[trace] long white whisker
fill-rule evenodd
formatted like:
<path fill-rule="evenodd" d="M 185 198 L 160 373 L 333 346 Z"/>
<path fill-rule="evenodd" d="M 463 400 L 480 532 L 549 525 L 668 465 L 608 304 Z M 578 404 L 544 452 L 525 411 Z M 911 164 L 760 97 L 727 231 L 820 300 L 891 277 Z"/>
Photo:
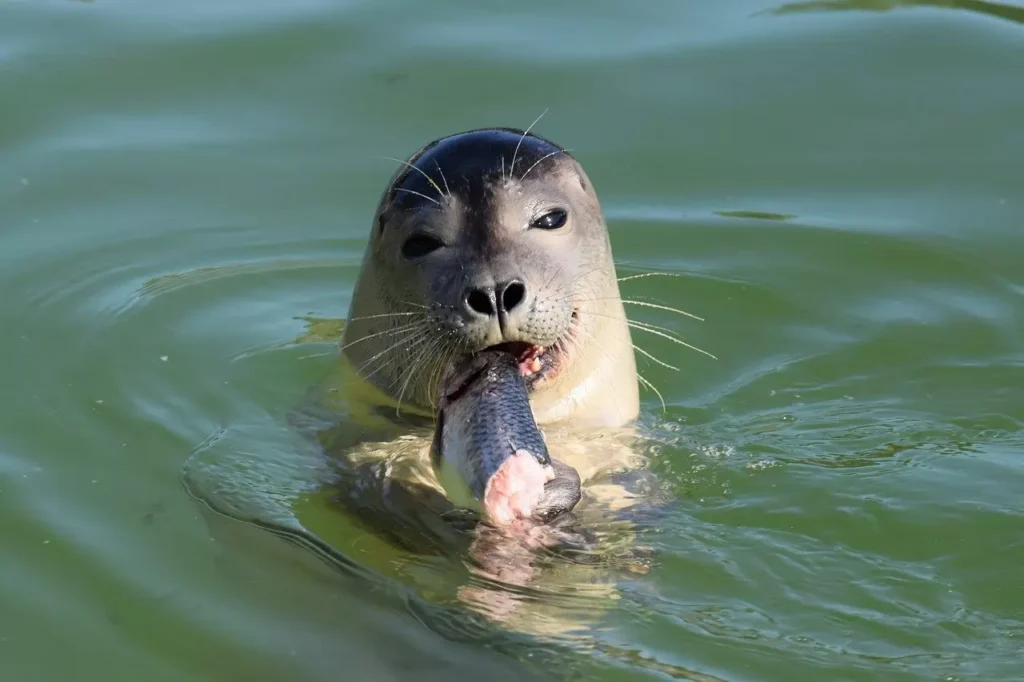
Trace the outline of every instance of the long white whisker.
<path fill-rule="evenodd" d="M 442 379 L 441 374 L 456 354 L 456 348 L 450 347 L 437 363 L 435 368 L 429 380 L 429 386 L 436 388 L 438 383 Z M 437 389 L 431 395 L 431 406 L 436 408 L 438 404 L 438 400 Z"/>
<path fill-rule="evenodd" d="M 716 356 L 702 349 L 685 342 L 664 332 L 658 330 L 633 321 L 627 321 L 630 327 L 656 335 L 667 339 L 685 347 L 717 360 Z"/>
<path fill-rule="evenodd" d="M 449 351 L 445 351 L 441 356 L 435 357 L 435 361 L 431 366 L 431 372 L 427 378 L 426 385 L 430 392 L 428 396 L 431 407 L 437 408 L 437 396 L 436 383 L 439 379 L 438 374 L 446 359 Z"/>
<path fill-rule="evenodd" d="M 627 318 L 627 321 L 632 324 L 638 325 L 650 329 L 655 329 L 670 335 L 674 338 L 679 338 L 677 332 L 669 328 L 662 326 L 637 320 L 634 320 Z"/>
<path fill-rule="evenodd" d="M 642 376 L 638 371 L 637 375 L 638 381 L 650 390 L 654 392 L 658 397 L 663 409 L 663 411 L 667 411 L 667 407 L 663 397 L 659 390 L 649 381 Z"/>
<path fill-rule="evenodd" d="M 674 371 L 679 371 L 679 368 L 668 364 L 662 361 L 645 350 L 634 344 L 632 344 L 633 348 L 638 352 L 658 364 Z"/>
<path fill-rule="evenodd" d="M 418 321 L 409 324 L 363 336 L 342 346 L 340 350 L 344 350 L 363 341 L 387 334 L 395 334 L 410 330 L 417 328 L 422 324 Z"/>
<path fill-rule="evenodd" d="M 415 337 L 424 329 L 418 325 L 410 325 L 399 335 L 395 337 L 395 343 L 380 351 L 366 361 L 359 369 L 365 368 L 376 359 L 386 354 L 395 348 Z M 388 332 L 381 333 L 396 333 L 389 330 Z"/>
<path fill-rule="evenodd" d="M 621 282 L 638 279 L 656 276 L 681 277 L 682 275 L 677 273 L 655 272 L 649 272 L 645 273 L 618 278 L 617 281 Z"/>
<path fill-rule="evenodd" d="M 662 406 L 664 412 L 667 408 L 663 397 L 660 392 L 651 382 L 646 379 L 637 371 L 637 378 L 640 383 L 655 393 L 658 397 Z M 610 359 L 609 355 L 602 345 L 597 343 L 596 337 L 590 332 L 582 327 L 578 327 L 579 331 L 585 333 L 603 355 L 608 359 Z M 634 348 L 639 349 L 634 344 Z M 658 360 L 652 356 L 652 359 Z"/>
<path fill-rule="evenodd" d="M 559 150 L 547 154 L 539 159 L 526 171 L 520 179 L 524 181 L 531 171 L 538 165 L 546 159 L 559 154 L 568 153 L 568 150 L 559 149 Z"/>
<path fill-rule="evenodd" d="M 417 191 L 409 189 L 403 188 L 397 187 L 399 188 L 393 188 L 397 191 L 405 192 L 416 195 L 430 201 L 440 207 L 443 205 L 438 201 Z"/>
<path fill-rule="evenodd" d="M 418 311 L 414 312 L 399 312 L 365 316 L 356 317 L 345 320 L 346 323 L 350 323 L 355 321 L 402 316 L 415 315 L 425 315 L 421 312 Z"/>
<path fill-rule="evenodd" d="M 651 382 L 646 379 L 637 371 L 637 378 L 640 383 L 655 393 L 658 397 L 663 409 L 663 411 L 667 409 L 664 399 L 661 393 Z M 578 330 L 586 334 L 598 349 L 606 358 L 610 359 L 609 355 L 602 345 L 598 344 L 595 335 L 581 326 Z M 642 350 L 634 345 L 633 347 L 638 350 Z M 651 356 L 656 362 L 661 362 Z"/>
<path fill-rule="evenodd" d="M 439 194 L 442 198 L 446 197 L 444 193 L 433 179 L 421 169 L 409 162 L 391 157 L 382 157 L 384 158 L 404 165 L 418 172 L 425 177 L 430 184 L 438 191 Z"/>
<path fill-rule="evenodd" d="M 442 339 L 435 337 L 430 344 L 426 345 L 409 365 L 407 376 L 399 394 L 396 407 L 396 415 L 400 415 L 401 406 L 405 391 L 407 390 L 409 383 L 418 370 L 422 371 L 418 363 L 428 353 L 438 346 Z"/>
<path fill-rule="evenodd" d="M 407 343 L 411 337 L 415 336 L 415 332 L 410 332 L 397 342 L 384 350 L 378 353 L 360 367 L 358 371 L 360 372 L 366 369 L 375 361 L 399 346 Z M 399 354 L 393 354 L 392 357 L 375 369 L 368 375 L 361 377 L 365 380 L 368 380 L 381 370 L 399 359 Z M 410 352 L 431 337 L 423 336 L 411 342 L 406 350 Z"/>
<path fill-rule="evenodd" d="M 518 150 L 525 138 L 530 132 L 530 131 L 543 117 L 547 113 L 549 109 L 546 108 L 523 133 L 515 148 L 509 172 L 509 180 L 514 176 L 514 167 L 517 156 Z"/>
<path fill-rule="evenodd" d="M 628 299 L 622 299 L 623 303 L 647 307 L 676 313 L 704 323 L 704 318 L 698 316 L 683 310 L 674 308 L 667 306 L 646 302 Z"/>
<path fill-rule="evenodd" d="M 626 322 L 630 327 L 653 334 L 664 337 L 676 343 L 701 353 L 717 360 L 717 356 L 686 342 L 673 335 L 675 332 L 668 328 L 639 321 L 626 318 Z M 597 311 L 586 310 L 584 314 L 620 321 L 623 318 L 596 312 Z"/>
<path fill-rule="evenodd" d="M 663 305 L 640 300 L 622 298 L 617 296 L 610 296 L 608 297 L 601 297 L 581 299 L 577 299 L 578 302 L 583 302 L 607 300 L 620 300 L 625 304 L 636 305 L 676 313 L 698 321 L 705 322 L 705 319 L 687 311 Z"/>
<path fill-rule="evenodd" d="M 561 302 L 570 298 L 582 302 L 590 300 L 602 300 L 597 298 L 592 298 L 576 299 L 576 286 L 579 282 L 595 272 L 602 269 L 604 265 L 598 264 L 590 269 L 577 274 L 565 287 L 566 293 L 560 297 L 551 299 L 557 302 Z"/>
<path fill-rule="evenodd" d="M 447 196 L 450 198 L 452 197 L 450 188 L 448 184 L 445 176 L 436 159 L 435 161 L 435 165 L 438 171 L 441 176 L 445 186 L 447 192 Z"/>

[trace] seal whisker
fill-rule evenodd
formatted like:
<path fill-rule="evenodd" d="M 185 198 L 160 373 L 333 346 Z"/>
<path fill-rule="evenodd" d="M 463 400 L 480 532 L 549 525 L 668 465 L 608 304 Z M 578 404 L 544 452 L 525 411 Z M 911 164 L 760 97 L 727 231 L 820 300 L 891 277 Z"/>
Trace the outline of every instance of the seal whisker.
<path fill-rule="evenodd" d="M 631 275 L 617 279 L 618 282 L 623 282 L 638 279 L 656 276 L 681 277 L 682 275 L 678 273 L 656 272 L 647 272 L 642 274 Z"/>
<path fill-rule="evenodd" d="M 626 321 L 629 326 L 633 328 L 666 338 L 678 344 L 686 347 L 717 360 L 716 356 L 698 347 L 692 345 L 677 337 L 675 331 L 665 327 L 630 319 L 627 316 Z M 617 321 L 619 317 L 587 310 L 586 314 Z"/>
<path fill-rule="evenodd" d="M 450 357 L 454 355 L 455 350 L 450 343 L 447 335 L 439 335 L 436 339 L 436 351 L 432 352 L 425 369 L 420 373 L 428 377 L 427 384 L 431 389 L 431 395 L 437 392 L 433 389 L 441 371 L 448 362 Z"/>
<path fill-rule="evenodd" d="M 431 340 L 409 364 L 406 377 L 399 394 L 396 407 L 396 415 L 400 415 L 402 401 L 411 379 L 418 371 L 422 374 L 422 368 L 418 364 L 421 359 L 431 351 L 442 343 L 443 339 L 439 337 L 434 337 L 429 340 Z"/>
<path fill-rule="evenodd" d="M 658 397 L 662 405 L 663 411 L 667 409 L 664 399 L 661 393 L 650 381 L 645 378 L 637 370 L 636 374 L 638 381 L 647 388 L 654 392 Z M 591 341 L 605 357 L 610 359 L 610 356 L 604 348 L 597 340 L 595 336 L 590 331 L 580 328 L 579 331 L 587 335 Z M 633 345 L 634 349 L 641 350 L 637 346 Z M 649 356 L 656 361 L 660 363 L 655 357 Z"/>
<path fill-rule="evenodd" d="M 698 321 L 705 322 L 705 318 L 703 318 L 687 311 L 663 305 L 640 300 L 623 298 L 621 303 L 642 306 L 675 313 Z M 620 297 L 604 297 L 598 298 L 585 299 L 590 301 L 603 300 L 616 300 Z"/>
<path fill-rule="evenodd" d="M 567 300 L 572 299 L 577 302 L 584 302 L 588 300 L 603 300 L 598 298 L 582 298 L 578 297 L 576 289 L 579 282 L 594 273 L 602 271 L 602 266 L 599 263 L 592 268 L 581 273 L 572 279 L 566 287 L 567 291 L 564 295 L 550 300 L 561 303 Z"/>
<path fill-rule="evenodd" d="M 358 369 L 362 370 L 369 366 L 369 364 L 381 356 L 387 353 L 413 338 L 422 331 L 419 327 L 405 330 L 397 339 L 394 343 L 370 358 Z M 385 334 L 390 332 L 381 332 Z"/>
<path fill-rule="evenodd" d="M 622 299 L 623 303 L 647 307 L 675 313 L 702 322 L 706 321 L 705 319 L 696 315 L 683 310 L 662 305 L 630 299 Z"/>
<path fill-rule="evenodd" d="M 615 300 L 615 297 L 588 297 L 579 295 L 579 281 L 572 281 L 569 286 L 570 291 L 560 296 L 549 299 L 553 302 L 561 303 L 570 300 L 575 304 L 581 304 L 593 301 L 611 300 Z"/>
<path fill-rule="evenodd" d="M 441 176 L 444 183 L 448 198 L 451 199 L 452 197 L 450 188 L 448 184 L 445 176 L 437 160 L 435 160 L 435 165 L 438 171 Z"/>
<path fill-rule="evenodd" d="M 667 327 L 643 321 L 630 319 L 629 321 L 632 323 L 643 326 L 650 329 L 654 329 L 670 335 L 674 338 L 678 339 L 681 338 L 676 331 Z"/>
<path fill-rule="evenodd" d="M 560 150 L 547 154 L 539 159 L 521 176 L 520 180 L 525 180 L 531 171 L 535 168 L 542 162 L 550 157 L 555 156 L 559 154 L 567 153 L 572 150 Z"/>
<path fill-rule="evenodd" d="M 407 161 L 385 156 L 384 158 L 404 165 L 418 172 L 425 177 L 430 184 L 436 189 L 441 197 L 445 199 L 445 195 L 435 181 L 426 173 L 422 169 Z M 439 205 L 441 203 L 434 201 Z M 421 197 L 425 195 L 420 194 Z"/>
<path fill-rule="evenodd" d="M 409 189 L 397 187 L 396 186 L 395 191 L 405 192 L 416 195 L 433 203 L 440 207 L 443 205 L 440 202 L 417 191 Z"/>
<path fill-rule="evenodd" d="M 530 131 L 543 117 L 549 110 L 547 107 L 522 134 L 519 141 L 516 146 L 513 155 L 511 165 L 509 171 L 509 180 L 511 180 L 514 175 L 514 167 L 518 151 L 523 141 L 530 132 Z"/>
<path fill-rule="evenodd" d="M 664 367 L 674 371 L 680 371 L 679 368 L 664 362 L 642 348 L 633 343 L 632 345 L 635 350 L 654 362 Z"/>
<path fill-rule="evenodd" d="M 643 326 L 647 328 L 654 329 L 662 332 L 671 335 L 674 340 L 678 340 L 679 338 L 676 331 L 670 328 L 646 322 L 631 319 L 627 317 L 629 323 Z M 617 320 L 621 318 L 611 315 L 588 311 L 588 314 L 596 315 L 610 319 Z"/>
<path fill-rule="evenodd" d="M 346 324 L 351 322 L 372 319 L 385 318 L 414 315 L 425 315 L 424 313 L 418 311 L 414 312 L 398 312 L 355 317 L 344 320 Z"/>
<path fill-rule="evenodd" d="M 439 379 L 439 374 L 440 370 L 448 360 L 451 350 L 442 348 L 442 355 L 436 356 L 435 360 L 431 365 L 431 370 L 426 382 L 429 392 L 428 398 L 430 406 L 435 409 L 438 405 L 438 395 L 437 382 Z"/>
<path fill-rule="evenodd" d="M 607 360 L 612 360 L 612 356 L 607 351 L 603 344 L 599 342 L 594 334 L 590 331 L 581 326 L 577 326 L 573 332 L 584 333 L 604 356 Z M 578 346 L 578 340 L 573 335 L 568 337 L 568 341 Z"/>
<path fill-rule="evenodd" d="M 359 368 L 358 372 L 361 372 L 369 367 L 374 361 L 400 346 L 408 343 L 410 337 L 415 336 L 416 332 L 410 332 L 401 339 L 387 348 L 373 356 Z M 378 372 L 401 358 L 400 353 L 395 353 L 385 362 L 376 368 L 368 375 L 362 376 L 363 380 L 368 380 Z M 423 336 L 409 345 L 405 350 L 407 354 L 431 337 Z M 397 383 L 397 379 L 396 381 L 391 383 Z"/>
<path fill-rule="evenodd" d="M 450 347 L 447 351 L 435 365 L 434 370 L 430 377 L 428 384 L 430 388 L 431 398 L 430 396 L 431 407 L 438 407 L 439 391 L 438 385 L 440 381 L 442 373 L 447 365 L 452 362 L 457 352 L 454 347 Z"/>
<path fill-rule="evenodd" d="M 451 365 L 486 342 L 519 358 L 520 371 L 540 397 L 537 420 L 576 419 L 614 422 L 633 419 L 639 410 L 634 357 L 648 369 L 673 367 L 646 349 L 646 341 L 633 347 L 625 308 L 647 307 L 654 321 L 671 313 L 687 316 L 686 311 L 642 294 L 632 298 L 643 302 L 627 307 L 618 295 L 616 266 L 608 244 L 608 228 L 591 183 L 569 151 L 533 132 L 550 112 L 546 108 L 527 128 L 480 128 L 432 140 L 405 160 L 385 156 L 399 167 L 379 203 L 340 346 L 354 369 L 388 398 L 389 416 L 435 408 Z M 496 258 L 482 258 L 474 246 L 477 233 L 486 239 L 509 227 L 517 211 L 533 211 L 537 201 L 552 201 L 579 209 L 574 229 L 552 250 L 543 230 L 529 231 L 516 243 L 495 240 Z M 421 249 L 438 250 L 432 244 L 408 242 L 418 226 L 410 224 L 408 212 L 418 212 L 429 232 L 444 232 L 443 251 L 428 259 L 412 255 Z M 643 323 L 635 326 L 653 336 L 661 334 L 686 347 L 672 331 Z M 536 226 L 552 231 L 560 226 L 549 220 Z M 574 170 L 580 181 L 562 176 L 561 169 Z M 448 211 L 457 202 L 465 211 Z M 384 230 L 391 221 L 398 230 Z M 605 384 L 623 388 L 605 391 Z"/>
<path fill-rule="evenodd" d="M 539 289 L 540 292 L 546 292 L 556 278 L 562 274 L 564 269 L 562 265 L 559 265 L 554 268 L 551 274 Z M 551 297 L 544 297 L 548 300 L 552 300 L 559 302 L 565 301 L 572 296 L 563 296 L 556 299 L 552 299 Z"/>
<path fill-rule="evenodd" d="M 662 406 L 663 411 L 667 411 L 667 406 L 661 393 L 651 382 L 646 379 L 638 372 L 637 377 L 638 381 L 657 395 Z"/>
<path fill-rule="evenodd" d="M 680 345 L 693 350 L 714 359 L 718 359 L 716 356 L 702 349 L 661 331 L 655 327 L 649 326 L 629 319 L 628 325 L 632 328 L 647 332 L 670 340 Z"/>
<path fill-rule="evenodd" d="M 378 332 L 360 337 L 342 346 L 340 350 L 345 350 L 350 347 L 363 341 L 381 336 L 387 334 L 395 334 L 418 327 L 422 323 L 418 322 L 413 322 L 399 327 Z"/>

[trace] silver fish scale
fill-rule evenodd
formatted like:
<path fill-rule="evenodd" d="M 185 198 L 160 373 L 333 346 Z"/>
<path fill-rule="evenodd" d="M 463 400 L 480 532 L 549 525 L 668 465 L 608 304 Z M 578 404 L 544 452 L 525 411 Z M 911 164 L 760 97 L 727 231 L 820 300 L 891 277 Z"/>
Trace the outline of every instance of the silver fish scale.
<path fill-rule="evenodd" d="M 450 461 L 455 462 L 477 500 L 482 498 L 488 482 L 506 460 L 518 449 L 528 450 L 542 464 L 550 464 L 550 458 L 542 435 L 535 421 L 529 401 L 527 385 L 520 372 L 518 360 L 506 352 L 488 353 L 488 362 L 484 375 L 473 383 L 446 412 L 441 456 Z"/>

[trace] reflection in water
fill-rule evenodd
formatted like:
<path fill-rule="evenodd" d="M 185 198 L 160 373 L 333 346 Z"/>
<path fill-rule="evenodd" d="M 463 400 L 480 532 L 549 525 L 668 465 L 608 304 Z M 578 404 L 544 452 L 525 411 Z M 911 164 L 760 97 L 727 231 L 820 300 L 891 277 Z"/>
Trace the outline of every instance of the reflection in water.
<path fill-rule="evenodd" d="M 807 0 L 809 1 L 788 3 L 772 10 L 772 14 L 783 14 L 818 11 L 842 11 L 855 10 L 883 12 L 895 9 L 915 7 L 928 7 L 969 11 L 1017 23 L 1024 23 L 1024 8 L 1010 5 L 982 0 Z"/>
<path fill-rule="evenodd" d="M 163 682 L 380 680 L 531 679 L 512 659 L 540 660 L 534 679 L 654 680 L 697 678 L 674 664 L 737 680 L 1021 678 L 1020 640 L 1024 639 L 1020 485 L 1024 467 L 1024 331 L 1020 128 L 1024 90 L 1012 86 L 1022 2 L 837 2 L 660 2 L 628 17 L 622 3 L 603 3 L 584 13 L 556 3 L 508 4 L 498 22 L 483 5 L 435 3 L 428 18 L 411 3 L 209 3 L 185 2 L 4 2 L 0 23 L 4 109 L 0 246 L 5 397 L 0 414 L 1 579 L 0 680 L 143 679 Z M 708 361 L 639 329 L 633 339 L 680 373 L 638 356 L 640 370 L 663 393 L 674 434 L 649 466 L 678 502 L 654 522 L 592 527 L 601 539 L 651 544 L 658 558 L 650 573 L 635 578 L 604 544 L 594 565 L 570 555 L 501 547 L 530 563 L 503 577 L 475 556 L 471 529 L 419 527 L 392 490 L 396 533 L 375 514 L 349 514 L 335 467 L 289 428 L 284 416 L 338 355 L 333 322 L 347 308 L 381 178 L 366 158 L 414 145 L 429 131 L 533 117 L 548 105 L 606 193 L 617 259 L 683 276 L 630 280 L 629 289 L 709 318 L 689 327 L 721 362 Z M 189 463 L 185 481 L 228 514 L 214 519 L 174 487 L 183 460 L 199 440 L 223 427 Z M 552 623 L 575 623 L 572 636 L 528 636 L 516 631 L 546 607 Z M 634 304 L 655 325 L 673 327 L 669 312 Z M 808 23 L 844 40 L 803 40 Z M 764 21 L 745 20 L 754 7 L 783 7 Z M 851 60 L 850 45 L 879 58 Z M 647 393 L 650 416 L 664 412 Z"/>

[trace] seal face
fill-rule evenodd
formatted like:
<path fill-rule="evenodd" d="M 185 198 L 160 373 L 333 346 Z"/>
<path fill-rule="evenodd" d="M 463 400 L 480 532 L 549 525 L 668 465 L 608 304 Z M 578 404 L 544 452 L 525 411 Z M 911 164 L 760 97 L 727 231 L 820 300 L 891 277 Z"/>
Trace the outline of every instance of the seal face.
<path fill-rule="evenodd" d="M 432 412 L 441 375 L 457 356 L 499 346 L 517 355 L 534 403 L 550 404 L 553 418 L 569 416 L 594 389 L 583 386 L 599 371 L 626 393 L 617 399 L 627 420 L 636 415 L 636 378 L 629 336 L 615 278 L 606 226 L 589 180 L 577 161 L 554 143 L 523 131 L 499 128 L 464 132 L 432 142 L 403 164 L 381 197 L 345 331 L 344 351 L 361 376 L 400 404 Z"/>

